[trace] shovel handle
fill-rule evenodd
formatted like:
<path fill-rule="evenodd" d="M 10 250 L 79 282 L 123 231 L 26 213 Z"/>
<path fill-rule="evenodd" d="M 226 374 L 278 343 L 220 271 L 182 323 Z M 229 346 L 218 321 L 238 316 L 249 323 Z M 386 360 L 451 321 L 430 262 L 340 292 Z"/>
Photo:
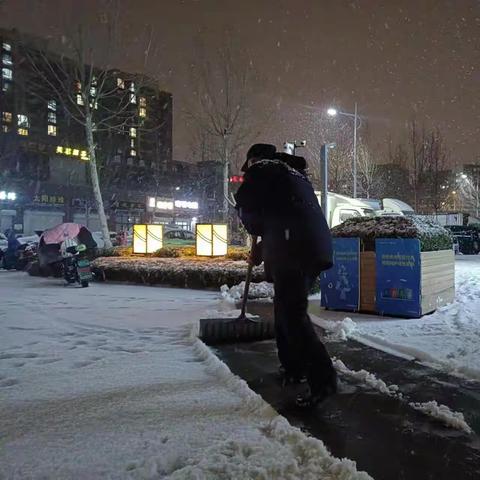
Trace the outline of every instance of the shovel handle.
<path fill-rule="evenodd" d="M 250 260 L 248 263 L 247 273 L 246 275 L 245 284 L 242 302 L 242 306 L 241 311 L 240 318 L 245 318 L 246 314 L 246 307 L 248 298 L 248 294 L 252 275 L 253 268 L 253 264 L 252 257 L 254 249 L 257 243 L 257 236 L 252 235 L 251 238 L 252 242 L 250 254 Z"/>

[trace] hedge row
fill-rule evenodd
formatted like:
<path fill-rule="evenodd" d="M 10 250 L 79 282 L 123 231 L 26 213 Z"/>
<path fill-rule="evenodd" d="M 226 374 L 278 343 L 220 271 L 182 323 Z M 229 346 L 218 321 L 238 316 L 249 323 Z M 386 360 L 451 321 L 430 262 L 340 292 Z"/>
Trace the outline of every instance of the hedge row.
<path fill-rule="evenodd" d="M 374 250 L 375 246 L 375 239 L 380 238 L 416 238 L 420 240 L 421 248 L 422 251 L 433 251 L 453 249 L 453 239 L 449 231 L 434 222 L 413 216 L 401 216 L 393 217 L 359 217 L 350 219 L 332 229 L 332 235 L 336 237 L 352 237 L 361 238 L 365 250 Z"/>
<path fill-rule="evenodd" d="M 231 287 L 245 280 L 247 265 L 245 261 L 220 260 L 214 259 L 210 260 L 193 258 L 156 258 L 134 257 L 99 257 L 92 264 L 92 269 L 98 279 L 154 285 L 160 285 L 201 289 L 217 289 L 225 284 Z M 264 280 L 263 267 L 254 267 L 252 282 L 260 282 Z"/>

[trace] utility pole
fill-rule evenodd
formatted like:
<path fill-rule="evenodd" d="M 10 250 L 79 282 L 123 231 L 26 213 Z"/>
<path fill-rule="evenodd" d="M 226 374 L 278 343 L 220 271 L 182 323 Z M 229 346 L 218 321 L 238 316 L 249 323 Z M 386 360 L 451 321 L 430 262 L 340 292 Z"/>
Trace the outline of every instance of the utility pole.
<path fill-rule="evenodd" d="M 353 183 L 353 198 L 357 198 L 357 116 L 357 102 L 355 102 L 354 113 L 354 134 L 353 157 L 353 178 L 354 176 Z"/>

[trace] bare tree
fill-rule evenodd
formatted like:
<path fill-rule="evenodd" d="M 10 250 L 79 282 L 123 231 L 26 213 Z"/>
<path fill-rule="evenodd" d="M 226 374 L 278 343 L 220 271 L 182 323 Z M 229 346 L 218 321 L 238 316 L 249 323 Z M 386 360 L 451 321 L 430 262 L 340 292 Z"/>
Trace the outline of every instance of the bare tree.
<path fill-rule="evenodd" d="M 238 152 L 243 151 L 247 143 L 259 134 L 260 124 L 253 115 L 252 95 L 255 76 L 254 70 L 245 57 L 230 41 L 218 50 L 217 56 L 212 59 L 208 58 L 204 48 L 200 48 L 197 56 L 199 60 L 193 71 L 193 80 L 196 87 L 196 102 L 185 112 L 188 119 L 193 124 L 193 139 L 199 141 L 197 156 L 205 160 L 206 155 L 212 156 L 211 160 L 219 159 L 223 167 L 223 195 L 222 216 L 225 222 L 228 218 L 229 200 L 229 177 L 231 166 L 236 164 L 239 160 Z"/>
<path fill-rule="evenodd" d="M 480 218 L 480 167 L 475 166 L 470 173 L 461 173 L 458 180 L 458 187 L 463 207 L 470 213 L 474 213 L 476 218 Z"/>
<path fill-rule="evenodd" d="M 380 182 L 378 165 L 375 160 L 369 148 L 364 142 L 360 141 L 357 147 L 357 167 L 360 186 L 364 196 L 369 199 Z"/>
<path fill-rule="evenodd" d="M 439 211 L 446 198 L 446 190 L 445 185 L 448 181 L 448 173 L 446 169 L 448 155 L 441 132 L 437 129 L 428 134 L 424 140 L 422 152 L 424 165 L 423 164 L 424 171 L 421 177 L 421 182 L 422 192 L 424 193 L 428 207 L 436 213 Z"/>
<path fill-rule="evenodd" d="M 82 24 L 68 36 L 63 36 L 61 44 L 57 47 L 62 53 L 54 54 L 46 49 L 25 49 L 34 74 L 29 81 L 29 91 L 47 101 L 53 97 L 58 102 L 69 119 L 80 126 L 84 134 L 88 155 L 82 159 L 88 162 L 93 193 L 106 248 L 112 247 L 99 178 L 98 137 L 102 132 L 127 132 L 131 128 L 142 127 L 145 115 L 138 94 L 149 81 L 145 76 L 127 74 L 119 71 L 113 66 L 113 62 L 119 61 L 123 51 L 119 20 L 119 9 L 112 8 L 102 15 L 100 23 L 104 27 L 100 34 L 96 30 L 95 34 Z M 144 52 L 146 64 L 151 46 L 151 35 L 147 38 Z M 94 44 L 100 40 L 102 45 Z"/>

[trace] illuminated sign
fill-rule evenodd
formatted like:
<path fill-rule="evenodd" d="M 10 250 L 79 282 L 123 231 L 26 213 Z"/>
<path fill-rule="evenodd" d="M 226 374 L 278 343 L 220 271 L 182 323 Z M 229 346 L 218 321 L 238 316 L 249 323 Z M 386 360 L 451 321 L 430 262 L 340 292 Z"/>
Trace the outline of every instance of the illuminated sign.
<path fill-rule="evenodd" d="M 74 148 L 66 146 L 57 146 L 56 149 L 56 153 L 68 156 L 80 157 L 81 160 L 88 161 L 89 157 L 86 150 L 81 150 L 77 148 Z"/>
<path fill-rule="evenodd" d="M 0 200 L 4 201 L 6 200 L 11 201 L 15 201 L 17 197 L 16 193 L 14 192 L 12 192 L 0 191 Z"/>
<path fill-rule="evenodd" d="M 163 225 L 147 225 L 145 224 L 141 225 L 135 224 L 133 227 L 133 254 L 145 254 L 154 253 L 163 247 Z"/>
<path fill-rule="evenodd" d="M 192 201 L 186 201 L 176 200 L 175 203 L 175 207 L 178 208 L 183 209 L 187 209 L 198 210 L 199 207 L 198 202 Z"/>
<path fill-rule="evenodd" d="M 196 224 L 196 256 L 222 256 L 227 254 L 228 247 L 227 234 L 227 225 L 223 224 Z"/>

